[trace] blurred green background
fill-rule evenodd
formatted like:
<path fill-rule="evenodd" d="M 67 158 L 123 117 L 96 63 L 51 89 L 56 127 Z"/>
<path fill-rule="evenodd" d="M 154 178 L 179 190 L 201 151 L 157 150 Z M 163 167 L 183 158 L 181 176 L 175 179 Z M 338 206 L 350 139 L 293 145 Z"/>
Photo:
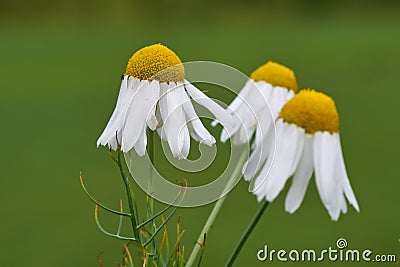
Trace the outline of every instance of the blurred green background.
<path fill-rule="evenodd" d="M 145 45 L 161 42 L 174 50 L 183 61 L 208 60 L 228 64 L 248 74 L 268 60 L 274 60 L 292 68 L 297 76 L 300 88 L 307 87 L 318 89 L 334 97 L 341 117 L 341 135 L 348 173 L 361 208 L 359 215 L 352 209 L 337 222 L 330 221 L 312 182 L 301 208 L 292 216 L 284 212 L 284 197 L 289 186 L 269 208 L 236 262 L 236 266 L 321 266 L 323 263 L 301 263 L 257 262 L 256 252 L 266 244 L 273 249 L 323 249 L 334 246 L 338 238 L 346 238 L 350 248 L 370 249 L 375 253 L 400 255 L 399 170 L 400 128 L 399 124 L 400 8 L 398 1 L 224 1 L 216 3 L 210 0 L 193 3 L 189 1 L 44 1 L 4 1 L 0 1 L 0 115 L 1 121 L 0 190 L 0 266 L 97 266 L 97 256 L 101 251 L 104 266 L 115 266 L 121 255 L 122 242 L 103 236 L 94 224 L 93 205 L 83 193 L 79 184 L 79 171 L 83 172 L 89 190 L 107 205 L 117 209 L 119 197 L 125 199 L 122 182 L 115 167 L 104 148 L 97 149 L 95 143 L 113 110 L 119 88 L 120 77 L 131 54 Z M 247 184 L 242 181 L 231 193 L 208 236 L 203 266 L 223 266 L 258 206 L 255 198 L 247 192 Z M 183 242 L 188 256 L 212 205 L 178 210 L 182 226 L 186 231 Z M 395 266 L 395 263 L 333 263 L 325 261 L 322 266 Z M 229 103 L 233 96 L 210 91 L 210 95 Z M 117 219 L 103 213 L 107 227 L 114 227 Z M 177 215 L 169 226 L 173 233 Z M 220 129 L 212 129 L 216 135 Z"/>

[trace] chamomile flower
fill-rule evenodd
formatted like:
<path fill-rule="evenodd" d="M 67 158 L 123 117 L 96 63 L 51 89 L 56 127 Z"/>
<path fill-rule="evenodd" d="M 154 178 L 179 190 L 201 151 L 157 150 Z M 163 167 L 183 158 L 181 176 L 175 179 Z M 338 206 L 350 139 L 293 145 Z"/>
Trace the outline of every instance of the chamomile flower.
<path fill-rule="evenodd" d="M 253 145 L 256 146 L 262 140 L 262 136 L 268 131 L 277 117 L 282 107 L 297 91 L 297 83 L 296 78 L 292 70 L 280 64 L 270 61 L 256 69 L 251 75 L 249 79 L 241 90 L 236 98 L 232 102 L 227 109 L 232 115 L 236 116 L 237 121 L 241 121 L 233 128 L 226 128 L 221 134 L 221 141 L 224 142 L 230 137 L 233 144 L 239 145 L 248 142 L 256 131 L 256 139 Z M 215 126 L 216 120 L 213 124 Z"/>
<path fill-rule="evenodd" d="M 256 148 L 268 151 L 262 156 L 267 159 L 265 164 L 258 173 L 254 173 L 254 169 L 249 168 L 251 161 L 255 161 L 257 157 L 252 157 L 258 151 L 254 151 L 249 160 L 249 164 L 244 171 L 244 177 L 248 179 L 255 176 L 253 193 L 257 196 L 259 201 L 264 198 L 270 202 L 274 200 L 284 187 L 289 178 L 293 175 L 293 180 L 285 202 L 285 209 L 290 213 L 295 212 L 303 201 L 308 184 L 314 171 L 316 184 L 320 197 L 332 220 L 338 220 L 341 212 L 346 214 L 347 210 L 346 198 L 355 209 L 359 212 L 359 207 L 348 178 L 342 153 L 339 131 L 339 118 L 333 99 L 326 95 L 312 90 L 305 89 L 301 91 L 290 100 L 282 109 L 276 122 L 276 139 L 275 149 L 272 145 Z M 263 158 L 257 161 L 263 162 Z"/>
<path fill-rule="evenodd" d="M 134 148 L 139 156 L 145 155 L 147 142 L 146 129 L 154 130 L 158 129 L 158 133 L 167 141 L 174 156 L 178 158 L 187 158 L 190 147 L 190 136 L 197 141 L 210 146 L 215 143 L 215 139 L 203 125 L 196 113 L 190 99 L 207 108 L 222 124 L 233 125 L 233 119 L 230 114 L 185 79 L 185 70 L 180 59 L 172 50 L 160 44 L 155 44 L 141 49 L 134 53 L 128 62 L 125 73 L 123 76 L 119 94 L 115 109 L 105 129 L 97 141 L 97 146 L 106 145 L 115 150 L 117 146 L 117 139 L 121 146 L 121 151 L 127 152 Z"/>

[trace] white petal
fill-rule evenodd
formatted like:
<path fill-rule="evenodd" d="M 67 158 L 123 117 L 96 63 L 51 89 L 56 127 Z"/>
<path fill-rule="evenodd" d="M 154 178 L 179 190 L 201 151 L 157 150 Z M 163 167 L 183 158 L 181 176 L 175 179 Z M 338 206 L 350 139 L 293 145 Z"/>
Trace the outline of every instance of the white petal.
<path fill-rule="evenodd" d="M 227 108 L 227 109 L 231 114 L 235 112 L 244 102 L 247 97 L 248 94 L 253 90 L 254 82 L 254 81 L 249 79 L 245 84 L 243 87 L 236 96 L 232 102 L 231 102 Z M 215 120 L 212 122 L 212 126 L 216 126 L 219 122 L 216 120 Z"/>
<path fill-rule="evenodd" d="M 236 127 L 232 128 L 225 126 L 225 131 L 221 135 L 221 141 L 224 142 L 235 134 L 238 135 L 236 138 L 232 138 L 233 144 L 238 145 L 246 143 L 250 141 L 262 115 L 263 115 L 265 109 L 269 110 L 268 97 L 272 88 L 269 84 L 262 82 L 249 82 L 246 87 L 248 92 L 243 96 L 245 96 L 241 101 L 241 105 L 237 106 L 234 112 L 231 112 L 235 119 L 236 123 Z M 242 96 L 237 96 L 238 98 Z"/>
<path fill-rule="evenodd" d="M 150 99 L 148 100 L 150 101 L 152 106 L 147 118 L 147 123 L 148 127 L 152 130 L 155 130 L 158 124 L 158 122 L 156 116 L 156 110 L 157 104 L 159 97 L 160 85 L 158 81 L 152 81 L 150 84 L 149 88 L 148 88 L 152 93 L 153 94 L 149 95 Z"/>
<path fill-rule="evenodd" d="M 138 140 L 134 146 L 134 148 L 136 152 L 139 156 L 144 156 L 146 152 L 147 139 L 146 128 L 147 127 L 142 127 L 142 134 L 140 135 Z"/>
<path fill-rule="evenodd" d="M 238 132 L 237 134 L 238 136 L 239 142 L 234 143 L 234 145 L 238 145 L 248 143 L 252 137 L 255 131 L 255 125 L 254 125 L 250 127 L 241 127 Z"/>
<path fill-rule="evenodd" d="M 347 213 L 347 204 L 345 198 L 344 199 L 343 194 L 340 202 L 341 210 L 341 211 L 343 214 Z"/>
<path fill-rule="evenodd" d="M 229 138 L 230 136 L 229 131 L 225 128 L 224 127 L 221 133 L 221 137 L 220 138 L 221 142 L 225 143 Z"/>
<path fill-rule="evenodd" d="M 238 94 L 228 107 L 227 109 L 231 112 L 232 112 L 236 111 L 239 106 L 243 104 L 244 99 L 246 99 L 248 94 L 253 90 L 254 83 L 255 82 L 249 79 L 245 84 Z"/>
<path fill-rule="evenodd" d="M 182 129 L 183 133 L 184 140 L 183 145 L 181 152 L 182 157 L 185 159 L 186 159 L 189 154 L 190 148 L 190 136 L 189 131 L 187 125 L 184 125 L 184 128 Z"/>
<path fill-rule="evenodd" d="M 257 125 L 255 138 L 253 144 L 253 149 L 254 149 L 258 146 L 260 146 L 270 132 L 273 131 L 272 127 L 275 120 L 275 118 L 273 118 L 271 113 L 269 109 L 265 108 L 260 114 L 258 117 L 258 121 Z"/>
<path fill-rule="evenodd" d="M 186 120 L 184 112 L 182 106 L 183 104 L 180 99 L 178 91 L 183 89 L 183 85 L 176 85 L 171 82 L 168 88 L 168 93 L 166 94 L 168 113 L 167 117 L 163 118 L 164 122 L 164 125 L 167 136 L 168 143 L 170 147 L 171 151 L 175 157 L 179 158 L 183 158 L 181 152 L 183 147 L 184 141 L 184 132 L 182 130 L 186 124 Z"/>
<path fill-rule="evenodd" d="M 245 164 L 242 169 L 243 177 L 244 175 L 245 180 L 249 180 L 256 175 L 261 168 L 264 164 L 267 158 L 270 156 L 272 157 L 275 146 L 275 132 L 271 129 L 264 138 L 264 142 L 260 142 L 260 143 L 252 152 L 249 159 Z M 282 130 L 281 126 L 278 130 Z"/>
<path fill-rule="evenodd" d="M 140 83 L 144 82 L 131 76 L 126 76 L 128 77 L 127 84 L 127 88 L 132 89 L 138 88 Z"/>
<path fill-rule="evenodd" d="M 178 82 L 178 86 L 180 86 L 177 91 L 177 96 L 179 99 L 178 101 L 184 114 L 183 116 L 184 120 L 184 123 L 179 133 L 180 138 L 183 139 L 182 147 L 180 153 L 182 158 L 186 159 L 189 153 L 190 149 L 190 136 L 189 132 L 188 127 L 187 117 L 184 110 L 184 106 L 185 102 L 189 102 L 190 104 L 190 100 L 185 91 L 182 83 Z"/>
<path fill-rule="evenodd" d="M 292 91 L 285 88 L 279 87 L 274 87 L 271 93 L 269 98 L 269 102 L 273 118 L 277 118 L 282 108 L 288 100 L 289 96 L 293 96 L 293 92 Z"/>
<path fill-rule="evenodd" d="M 208 131 L 204 126 L 198 117 L 191 102 L 189 98 L 186 94 L 186 100 L 183 104 L 183 108 L 185 112 L 187 120 L 189 123 L 188 125 L 192 138 L 201 143 L 203 143 L 210 146 L 214 144 L 215 143 L 215 139 Z"/>
<path fill-rule="evenodd" d="M 242 172 L 243 176 L 246 181 L 250 181 L 255 175 L 258 171 L 265 161 L 266 160 L 262 160 L 262 156 L 266 158 L 268 154 L 266 152 L 268 151 L 259 148 L 252 151 L 252 152 L 249 159 L 246 161 L 242 168 Z M 265 156 L 263 154 L 264 152 Z"/>
<path fill-rule="evenodd" d="M 162 120 L 164 124 L 164 121 L 168 116 L 168 111 L 167 98 L 166 96 L 168 92 L 169 85 L 166 83 L 161 83 L 160 86 L 160 93 L 158 105 L 159 109 L 159 111 Z M 171 82 L 170 84 L 175 84 Z"/>
<path fill-rule="evenodd" d="M 298 164 L 303 149 L 304 143 L 304 131 L 299 128 L 293 124 L 284 124 L 284 130 L 281 138 L 277 138 L 277 143 L 275 159 L 271 167 L 270 177 L 267 181 L 266 188 L 266 197 L 269 202 L 273 201 L 278 195 L 283 188 L 285 184 L 288 179 L 293 173 Z M 278 125 L 282 122 L 279 120 L 277 124 Z"/>
<path fill-rule="evenodd" d="M 113 149 L 116 149 L 116 131 L 117 133 L 118 140 L 121 144 L 122 138 L 122 133 L 127 112 L 129 105 L 139 86 L 138 80 L 132 77 L 128 77 L 128 81 L 134 79 L 130 84 L 131 86 L 125 84 L 121 89 L 122 94 L 119 98 L 120 105 L 116 114 L 115 120 L 113 122 L 108 128 L 99 139 L 100 143 L 103 145 L 109 144 Z"/>
<path fill-rule="evenodd" d="M 339 134 L 335 134 L 337 153 L 337 162 L 338 178 L 341 184 L 346 197 L 352 206 L 359 212 L 359 206 L 354 193 L 351 187 L 350 182 L 348 178 L 346 170 L 342 152 L 340 138 Z"/>
<path fill-rule="evenodd" d="M 122 107 L 124 102 L 126 102 L 127 95 L 129 92 L 127 85 L 127 82 L 128 76 L 124 76 L 124 78 L 121 83 L 120 89 L 115 108 L 103 132 L 99 138 L 97 142 L 97 146 L 102 145 L 106 145 L 111 142 L 113 142 L 112 139 L 114 139 L 115 141 L 116 136 L 115 136 L 117 131 L 119 132 L 121 129 L 122 124 L 117 124 L 116 126 L 116 122 L 120 116 L 124 116 L 124 112 L 125 112 Z M 113 137 L 115 138 L 110 138 Z"/>
<path fill-rule="evenodd" d="M 265 85 L 259 82 L 249 86 L 252 90 L 243 101 L 243 104 L 237 109 L 235 113 L 240 119 L 241 128 L 239 132 L 240 136 L 239 140 L 240 140 L 242 144 L 248 142 L 252 136 L 253 131 L 254 131 L 257 124 L 260 119 L 260 115 L 264 109 L 268 109 L 268 96 L 272 87 Z"/>
<path fill-rule="evenodd" d="M 227 108 L 227 109 L 231 114 L 235 112 L 243 103 L 245 98 L 247 97 L 248 93 L 252 90 L 252 86 L 251 86 L 253 82 L 252 80 L 247 80 L 247 81 L 243 87 L 239 92 L 234 99 Z M 210 124 L 214 127 L 220 122 L 217 120 L 215 120 Z"/>
<path fill-rule="evenodd" d="M 128 152 L 134 146 L 143 133 L 143 128 L 145 128 L 146 122 L 147 117 L 152 107 L 152 102 L 153 90 L 149 90 L 149 85 L 150 85 L 148 81 L 142 81 L 138 88 L 129 105 L 122 134 L 122 152 Z"/>
<path fill-rule="evenodd" d="M 244 126 L 242 118 L 236 113 L 235 113 L 231 116 L 235 118 L 234 119 L 236 123 L 237 124 L 233 127 L 229 127 L 231 126 L 224 125 L 223 131 L 221 133 L 220 141 L 224 143 L 230 138 L 232 139 L 240 129 L 240 128 Z M 238 143 L 241 144 L 241 143 L 239 140 L 241 139 L 237 138 L 237 142 L 233 142 L 236 144 Z"/>
<path fill-rule="evenodd" d="M 336 221 L 339 217 L 341 209 L 341 197 L 343 197 L 341 190 L 340 185 L 335 178 L 336 153 L 336 143 L 333 135 L 327 132 L 318 132 L 314 134 L 313 149 L 313 158 L 315 170 L 315 175 L 317 188 L 322 201 L 332 220 Z"/>
<path fill-rule="evenodd" d="M 233 117 L 229 112 L 224 109 L 189 82 L 185 80 L 185 87 L 188 93 L 194 101 L 208 109 L 216 118 L 222 125 L 225 125 L 229 127 L 233 127 L 235 126 L 235 122 Z"/>
<path fill-rule="evenodd" d="M 161 83 L 160 86 L 160 92 L 158 106 L 158 110 L 156 111 L 156 115 L 159 114 L 161 118 L 162 123 L 163 123 L 162 127 L 157 129 L 157 131 L 160 137 L 163 141 L 167 141 L 167 137 L 166 126 L 164 122 L 168 116 L 168 110 L 167 99 L 166 95 L 168 92 L 168 84 L 166 83 Z"/>
<path fill-rule="evenodd" d="M 306 134 L 305 139 L 303 152 L 297 168 L 294 175 L 292 184 L 290 189 L 286 197 L 285 204 L 285 210 L 290 213 L 294 212 L 298 209 L 302 202 L 304 198 L 308 184 L 311 178 L 314 166 L 313 165 L 313 155 L 312 151 L 313 147 L 312 140 L 312 136 Z"/>
<path fill-rule="evenodd" d="M 270 107 L 270 100 L 273 89 L 271 85 L 267 83 L 263 82 L 256 82 L 253 87 L 253 91 L 251 92 L 246 100 L 248 100 L 248 103 L 252 109 L 254 115 L 258 116 L 265 109 L 269 109 Z"/>

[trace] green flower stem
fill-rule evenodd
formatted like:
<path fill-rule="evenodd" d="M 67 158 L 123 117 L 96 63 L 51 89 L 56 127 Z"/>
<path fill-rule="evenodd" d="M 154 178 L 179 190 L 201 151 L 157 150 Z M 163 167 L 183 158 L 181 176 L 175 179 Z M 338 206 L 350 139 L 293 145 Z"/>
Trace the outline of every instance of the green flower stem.
<path fill-rule="evenodd" d="M 208 234 L 208 232 L 217 216 L 227 196 L 227 194 L 217 200 L 214 207 L 209 216 L 199 236 L 198 241 L 195 245 L 191 254 L 186 264 L 186 267 L 190 267 L 193 266 L 196 259 L 198 255 L 203 249 L 201 245 L 204 234 Z M 242 164 L 247 158 L 247 153 L 243 153 L 238 162 L 232 174 L 230 179 L 226 185 L 223 191 L 224 193 L 228 189 L 232 187 L 233 184 L 237 181 L 236 177 L 240 174 L 241 175 Z"/>
<path fill-rule="evenodd" d="M 149 169 L 149 173 L 147 191 L 149 193 L 147 196 L 147 214 L 148 218 L 153 218 L 149 221 L 151 221 L 151 226 L 152 228 L 151 232 L 154 234 L 157 230 L 157 226 L 155 225 L 154 216 L 153 217 L 154 211 L 154 200 L 152 196 L 151 197 L 151 193 L 153 189 L 154 179 L 155 157 L 155 147 L 154 145 L 155 131 L 148 131 L 147 134 L 148 134 L 147 139 L 148 139 L 147 150 L 148 155 L 150 160 Z M 153 253 L 156 248 L 154 237 L 149 240 L 151 240 L 152 248 Z M 151 242 L 146 241 L 144 246 L 146 247 Z"/>
<path fill-rule="evenodd" d="M 154 131 L 149 131 L 148 136 L 147 152 L 151 163 L 149 167 L 149 171 L 148 188 L 148 192 L 151 192 L 153 187 L 153 182 L 154 177 L 153 177 L 154 159 Z M 147 199 L 149 218 L 152 217 L 154 210 L 154 205 L 153 198 L 149 194 Z"/>
<path fill-rule="evenodd" d="M 132 198 L 131 189 L 130 191 L 129 177 L 124 174 L 122 165 L 121 160 L 121 152 L 119 148 L 118 151 L 118 158 L 117 162 L 121 175 L 123 179 L 127 194 L 128 202 L 130 213 L 130 218 L 134 235 L 135 240 L 140 240 L 139 237 L 139 233 L 137 228 L 136 213 L 134 207 L 134 203 Z"/>
<path fill-rule="evenodd" d="M 258 211 L 248 227 L 242 236 L 240 240 L 225 267 L 229 267 L 233 265 L 233 264 L 240 252 L 245 243 L 253 230 L 262 216 L 269 204 L 269 202 L 265 201 L 264 201 L 262 205 Z"/>

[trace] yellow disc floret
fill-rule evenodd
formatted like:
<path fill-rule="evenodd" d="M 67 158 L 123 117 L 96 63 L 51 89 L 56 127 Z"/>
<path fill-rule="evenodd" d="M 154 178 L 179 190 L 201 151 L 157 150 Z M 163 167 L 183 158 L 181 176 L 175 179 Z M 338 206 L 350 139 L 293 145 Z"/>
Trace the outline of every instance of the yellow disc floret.
<path fill-rule="evenodd" d="M 334 102 L 332 98 L 322 93 L 309 89 L 302 90 L 286 103 L 280 112 L 279 117 L 288 123 L 293 123 L 302 128 L 305 129 L 306 133 L 311 134 L 321 131 L 327 131 L 331 133 L 339 132 L 339 116 Z"/>
<path fill-rule="evenodd" d="M 183 81 L 185 77 L 185 70 L 179 57 L 171 50 L 165 46 L 160 44 L 150 45 L 135 52 L 129 60 L 126 69 L 125 74 L 141 80 L 157 80 L 161 82 L 174 82 Z"/>
<path fill-rule="evenodd" d="M 264 81 L 269 83 L 273 86 L 278 86 L 293 90 L 296 93 L 298 88 L 296 78 L 292 70 L 280 64 L 270 61 L 267 62 L 267 63 L 261 66 L 253 72 L 249 77 L 255 81 Z"/>

